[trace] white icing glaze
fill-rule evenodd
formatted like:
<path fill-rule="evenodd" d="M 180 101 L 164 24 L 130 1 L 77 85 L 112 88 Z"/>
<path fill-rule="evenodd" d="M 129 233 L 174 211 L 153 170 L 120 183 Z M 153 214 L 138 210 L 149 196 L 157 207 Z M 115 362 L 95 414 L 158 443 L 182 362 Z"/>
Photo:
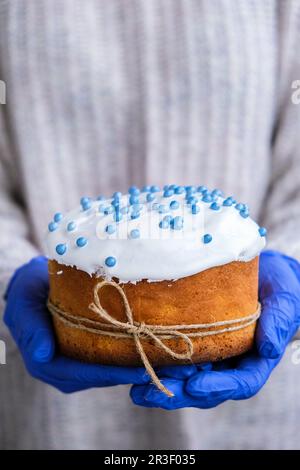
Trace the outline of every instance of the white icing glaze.
<path fill-rule="evenodd" d="M 112 200 L 100 201 L 92 201 L 90 209 L 85 211 L 80 206 L 66 214 L 58 224 L 58 228 L 46 235 L 46 252 L 49 258 L 66 265 L 74 266 L 90 274 L 97 273 L 109 278 L 115 276 L 122 282 L 135 282 L 145 278 L 150 281 L 173 280 L 191 275 L 212 267 L 222 265 L 234 261 L 249 261 L 259 254 L 265 245 L 265 237 L 261 237 L 258 231 L 259 227 L 250 217 L 243 218 L 234 206 L 226 207 L 222 205 L 224 200 L 221 196 L 215 200 L 221 206 L 218 211 L 212 210 L 209 203 L 203 202 L 201 193 L 194 193 L 200 200 L 196 203 L 200 209 L 199 213 L 192 215 L 191 206 L 186 203 L 185 194 L 175 194 L 170 197 L 163 197 L 163 192 L 156 192 L 154 202 L 146 203 L 146 193 L 139 194 L 139 201 L 143 206 L 139 218 L 131 219 L 130 215 L 124 215 L 119 223 L 114 222 L 114 214 L 105 215 L 99 211 L 99 206 L 108 207 Z M 169 213 L 173 217 L 182 215 L 184 223 L 182 230 L 163 229 L 159 227 L 159 222 Z M 168 209 L 164 215 L 152 209 L 153 203 L 163 204 L 169 207 L 170 202 L 175 200 L 179 202 L 179 208 L 175 210 Z M 67 249 L 63 256 L 56 253 L 56 245 L 66 243 Z M 110 256 L 116 257 L 116 266 L 110 267 L 105 265 L 105 259 Z M 77 247 L 76 240 L 80 237 L 84 237 L 89 241 L 85 247 Z M 108 224 L 116 225 L 116 232 L 110 235 L 104 230 Z M 130 231 L 139 228 L 140 238 L 130 240 Z M 129 206 L 128 195 L 122 195 L 120 207 Z M 204 234 L 212 234 L 212 241 L 207 244 L 202 243 Z M 76 230 L 67 231 L 67 224 L 73 220 L 77 226 Z"/>

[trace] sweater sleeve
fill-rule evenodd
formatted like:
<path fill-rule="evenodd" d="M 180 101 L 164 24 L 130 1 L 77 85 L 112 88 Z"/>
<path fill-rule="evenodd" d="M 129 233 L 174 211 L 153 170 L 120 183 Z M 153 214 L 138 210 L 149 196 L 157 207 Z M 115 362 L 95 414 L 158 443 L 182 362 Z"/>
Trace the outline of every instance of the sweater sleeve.
<path fill-rule="evenodd" d="M 261 223 L 268 228 L 268 248 L 276 249 L 300 260 L 300 105 L 295 98 L 299 93 L 293 87 L 293 83 L 300 78 L 300 56 L 298 51 L 300 42 L 300 7 L 299 2 L 290 2 L 289 8 L 283 10 L 279 23 L 279 37 L 281 53 L 279 59 L 279 72 L 280 80 L 278 84 L 278 109 L 273 140 L 271 167 L 271 179 L 262 213 Z"/>
<path fill-rule="evenodd" d="M 8 134 L 5 121 L 4 110 L 5 105 L 0 105 L 0 319 L 2 315 L 4 303 L 3 297 L 9 280 L 16 268 L 37 254 L 37 249 L 30 240 L 30 236 L 29 223 L 27 219 L 25 207 L 22 203 L 21 193 L 21 182 L 18 177 L 18 173 L 12 150 L 9 144 Z M 2 322 L 0 322 L 0 337 L 3 329 Z"/>

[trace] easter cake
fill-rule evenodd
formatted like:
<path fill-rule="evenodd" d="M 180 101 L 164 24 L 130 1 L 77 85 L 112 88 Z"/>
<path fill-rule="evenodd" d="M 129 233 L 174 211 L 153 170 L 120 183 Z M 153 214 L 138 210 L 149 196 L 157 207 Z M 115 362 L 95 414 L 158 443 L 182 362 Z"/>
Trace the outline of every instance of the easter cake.
<path fill-rule="evenodd" d="M 257 225 L 250 217 L 247 205 L 236 201 L 233 197 L 226 197 L 218 190 L 209 191 L 206 187 L 168 185 L 161 190 L 155 186 L 146 186 L 142 190 L 132 186 L 127 194 L 116 193 L 110 198 L 99 197 L 95 199 L 83 197 L 75 209 L 65 214 L 57 213 L 49 224 L 45 247 L 49 258 L 49 309 L 52 314 L 59 347 L 64 354 L 81 360 L 103 364 L 140 365 L 147 361 L 153 366 L 168 364 L 219 360 L 244 353 L 253 346 L 256 322 L 259 316 L 258 289 L 258 256 L 265 245 L 266 229 Z"/>

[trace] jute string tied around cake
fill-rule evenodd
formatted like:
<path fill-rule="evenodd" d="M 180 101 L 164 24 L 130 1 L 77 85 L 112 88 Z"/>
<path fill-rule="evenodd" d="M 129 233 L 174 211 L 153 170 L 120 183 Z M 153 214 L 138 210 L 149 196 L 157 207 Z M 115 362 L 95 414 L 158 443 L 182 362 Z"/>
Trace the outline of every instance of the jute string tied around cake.
<path fill-rule="evenodd" d="M 193 352 L 193 344 L 190 338 L 195 337 L 202 337 L 221 334 L 238 330 L 243 329 L 252 324 L 259 318 L 261 309 L 259 303 L 255 313 L 244 317 L 227 320 L 208 323 L 181 325 L 149 325 L 142 322 L 134 322 L 133 313 L 126 295 L 124 291 L 120 285 L 113 281 L 108 281 L 104 280 L 96 284 L 93 290 L 94 302 L 89 305 L 89 309 L 108 323 L 101 323 L 85 317 L 74 315 L 60 309 L 56 306 L 48 299 L 48 308 L 52 315 L 56 317 L 65 324 L 70 327 L 104 336 L 109 336 L 119 338 L 133 338 L 136 348 L 145 367 L 153 382 L 157 388 L 170 397 L 175 395 L 165 387 L 158 377 L 149 361 L 140 340 L 149 338 L 155 342 L 156 346 L 164 351 L 171 357 L 175 359 L 186 360 L 192 360 Z M 122 298 L 128 322 L 120 321 L 111 316 L 103 307 L 100 300 L 100 290 L 106 286 L 111 286 L 117 290 Z M 167 346 L 162 340 L 174 338 L 182 339 L 186 345 L 186 352 L 179 353 Z M 184 333 L 178 330 L 205 330 L 203 331 L 191 331 Z M 106 330 L 109 325 L 110 329 Z"/>

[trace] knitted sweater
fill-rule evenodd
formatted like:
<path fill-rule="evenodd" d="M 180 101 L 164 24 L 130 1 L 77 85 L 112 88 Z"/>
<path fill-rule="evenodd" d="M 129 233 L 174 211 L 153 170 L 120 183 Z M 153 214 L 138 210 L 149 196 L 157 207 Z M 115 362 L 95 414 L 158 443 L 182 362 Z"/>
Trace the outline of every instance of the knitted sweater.
<path fill-rule="evenodd" d="M 219 188 L 249 204 L 252 216 L 269 229 L 269 245 L 300 259 L 300 105 L 291 103 L 292 82 L 300 77 L 300 2 L 296 0 L 63 0 L 0 0 L 0 79 L 6 81 L 7 103 L 0 106 L 0 292 L 1 298 L 9 278 L 17 267 L 41 251 L 45 228 L 54 211 L 72 208 L 81 195 L 111 194 L 115 190 L 124 191 L 131 184 L 201 184 Z M 300 386 L 300 376 L 288 353 L 262 392 L 250 401 L 226 404 L 214 410 L 205 411 L 188 409 L 170 413 L 134 407 L 128 397 L 128 387 L 97 389 L 66 396 L 29 377 L 5 326 L 0 324 L 0 338 L 7 342 L 7 364 L 0 367 L 0 448 L 174 448 L 299 448 L 300 403 L 296 396 Z"/>

